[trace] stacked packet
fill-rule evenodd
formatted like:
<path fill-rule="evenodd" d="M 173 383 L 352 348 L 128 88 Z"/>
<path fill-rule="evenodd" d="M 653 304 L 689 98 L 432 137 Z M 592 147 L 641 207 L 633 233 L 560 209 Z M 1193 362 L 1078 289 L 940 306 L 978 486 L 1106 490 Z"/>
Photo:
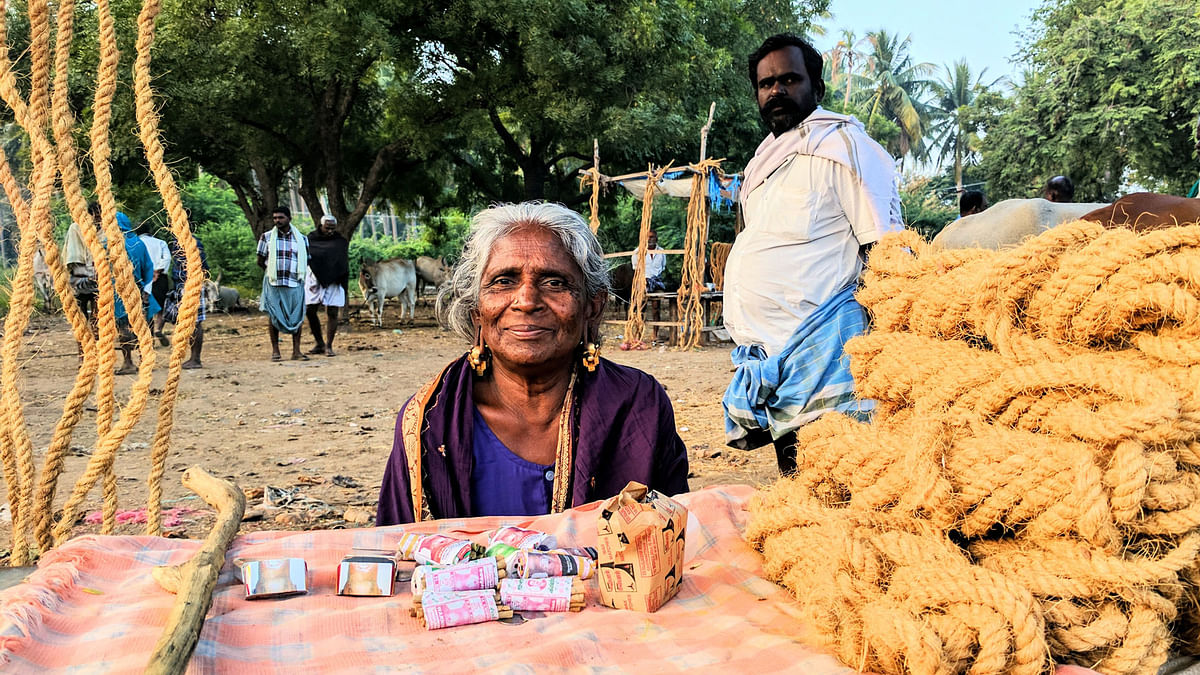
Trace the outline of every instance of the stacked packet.
<path fill-rule="evenodd" d="M 501 528 L 492 533 L 486 553 L 495 557 L 508 573 L 508 577 L 500 581 L 500 601 L 515 610 L 554 612 L 583 610 L 585 602 L 585 589 L 582 580 L 594 575 L 596 551 L 590 548 L 558 549 L 552 535 L 522 528 L 510 526 Z"/>

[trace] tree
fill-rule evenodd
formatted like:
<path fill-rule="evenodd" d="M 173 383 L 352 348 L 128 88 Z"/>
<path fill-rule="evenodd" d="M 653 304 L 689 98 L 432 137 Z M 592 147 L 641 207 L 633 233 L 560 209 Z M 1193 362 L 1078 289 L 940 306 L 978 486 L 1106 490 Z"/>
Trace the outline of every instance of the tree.
<path fill-rule="evenodd" d="M 697 154 L 698 134 L 711 102 L 717 101 L 717 119 L 709 155 L 745 161 L 763 136 L 743 60 L 766 35 L 784 30 L 804 31 L 810 17 L 827 7 L 828 0 L 785 2 L 778 0 L 611 0 L 605 3 L 580 0 L 453 0 L 427 6 L 420 48 L 427 62 L 426 78 L 438 107 L 453 117 L 439 152 L 453 158 L 460 199 L 494 200 L 551 199 L 570 203 L 579 198 L 577 169 L 591 163 L 592 139 L 599 139 L 603 165 L 607 173 L 644 169 L 647 162 L 691 161 Z"/>
<path fill-rule="evenodd" d="M 1196 163 L 1190 138 L 1200 104 L 1200 14 L 1195 3 L 1184 0 L 1054 0 L 1037 11 L 1020 56 L 1027 73 L 1011 100 L 995 103 L 982 145 L 982 161 L 993 192 L 1008 196 L 1031 196 L 1052 175 L 1067 174 L 1073 179 L 1079 201 L 1109 201 L 1132 183 L 1156 190 L 1181 194 L 1196 177 Z"/>
<path fill-rule="evenodd" d="M 256 236 L 270 226 L 270 214 L 290 176 L 299 174 L 298 190 L 314 218 L 326 213 L 323 196 L 343 235 L 352 233 L 391 175 L 416 164 L 421 154 L 412 119 L 403 115 L 422 110 L 420 88 L 412 78 L 418 59 L 413 38 L 405 38 L 405 28 L 417 8 L 403 0 L 329 0 L 321 3 L 295 0 L 171 0 L 165 4 L 156 59 L 158 85 L 165 98 L 164 128 L 176 154 L 191 158 L 230 185 Z"/>
<path fill-rule="evenodd" d="M 933 100 L 931 105 L 934 112 L 930 148 L 937 151 L 939 163 L 944 163 L 947 157 L 951 158 L 956 188 L 961 191 L 963 187 L 963 167 L 965 162 L 977 156 L 979 148 L 978 117 L 973 111 L 976 98 L 1001 82 L 1004 78 L 997 78 L 985 84 L 984 79 L 986 68 L 973 78 L 969 64 L 964 60 L 960 60 L 951 65 L 944 66 L 944 77 L 932 82 Z"/>
<path fill-rule="evenodd" d="M 932 84 L 926 77 L 933 71 L 932 63 L 914 63 L 909 51 L 912 37 L 900 38 L 884 29 L 867 34 L 871 49 L 867 61 L 866 73 L 860 77 L 869 93 L 866 106 L 869 111 L 868 126 L 875 115 L 883 115 L 901 127 L 897 147 L 888 149 L 902 159 L 910 154 L 921 160 L 925 155 L 923 140 L 925 135 L 928 112 L 920 97 Z"/>

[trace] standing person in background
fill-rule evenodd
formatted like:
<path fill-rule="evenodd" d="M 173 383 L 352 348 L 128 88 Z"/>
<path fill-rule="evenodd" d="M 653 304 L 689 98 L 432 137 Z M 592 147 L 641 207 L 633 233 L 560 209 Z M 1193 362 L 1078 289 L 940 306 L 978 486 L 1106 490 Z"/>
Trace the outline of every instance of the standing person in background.
<path fill-rule="evenodd" d="M 162 314 L 165 321 L 174 324 L 178 330 L 178 313 L 184 290 L 184 286 L 189 276 L 185 252 L 174 239 L 170 244 L 170 248 L 172 260 L 171 271 L 173 286 L 167 295 Z M 201 356 L 204 332 L 203 326 L 208 308 L 205 294 L 202 290 L 197 318 L 191 343 L 189 360 L 182 364 L 183 369 L 198 369 L 202 367 Z M 193 237 L 199 250 L 202 276 L 207 280 L 209 271 L 205 250 L 201 241 L 193 232 Z M 189 213 L 187 222 L 194 223 Z"/>
<path fill-rule="evenodd" d="M 330 357 L 334 356 L 333 343 L 337 330 L 339 309 L 345 305 L 347 285 L 349 277 L 348 240 L 336 231 L 336 218 L 331 215 L 323 215 L 316 231 L 309 236 L 309 267 L 305 284 L 305 300 L 309 324 L 316 344 L 309 354 L 324 354 Z M 320 311 L 321 305 L 325 307 L 327 320 L 324 337 L 321 330 Z"/>
<path fill-rule="evenodd" d="M 273 228 L 264 233 L 259 239 L 257 253 L 258 264 L 265 270 L 260 301 L 260 309 L 266 312 L 269 318 L 269 334 L 272 350 L 271 361 L 280 361 L 279 338 L 280 331 L 292 336 L 292 360 L 309 360 L 300 350 L 300 331 L 305 315 L 304 281 L 308 263 L 308 239 L 292 227 L 290 210 L 285 206 L 279 206 L 272 211 Z"/>
<path fill-rule="evenodd" d="M 1074 201 L 1074 195 L 1075 189 L 1071 180 L 1067 176 L 1060 175 L 1052 178 L 1047 182 L 1043 192 L 1043 197 L 1047 200 L 1052 202 L 1069 203 Z"/>
<path fill-rule="evenodd" d="M 164 305 L 169 287 L 168 269 L 171 262 L 171 253 L 167 242 L 154 236 L 148 230 L 148 225 L 142 224 L 146 230 L 139 237 L 146 249 L 153 263 L 153 278 L 150 288 L 146 289 L 160 306 Z M 170 343 L 162 333 L 165 316 L 160 312 L 155 318 L 153 329 L 154 335 L 159 338 L 162 345 L 166 346 Z"/>
<path fill-rule="evenodd" d="M 97 275 L 93 259 L 80 231 L 80 224 L 72 222 L 67 231 L 64 243 L 63 259 L 68 269 L 70 283 L 78 305 L 91 324 L 95 333 L 95 307 L 97 288 Z M 103 236 L 100 230 L 100 209 L 98 203 L 93 202 L 88 205 L 88 212 L 92 219 L 90 226 L 94 227 L 103 241 Z"/>
<path fill-rule="evenodd" d="M 727 444 L 749 450 L 773 442 L 781 474 L 796 470 L 796 429 L 831 411 L 866 418 L 875 402 L 857 399 L 843 344 L 868 329 L 866 312 L 853 298 L 870 246 L 888 232 L 903 230 L 894 160 L 853 117 L 828 112 L 817 106 L 824 94 L 821 54 L 801 38 L 785 34 L 770 37 L 749 58 L 749 73 L 762 119 L 770 131 L 747 166 L 740 196 L 746 227 L 735 241 L 726 265 L 724 299 L 725 325 L 737 345 L 731 357 L 737 370 L 724 396 Z"/>
<path fill-rule="evenodd" d="M 131 311 L 144 311 L 148 325 L 152 325 L 161 308 L 156 299 L 145 290 L 152 285 L 154 277 L 154 263 L 144 244 L 135 232 L 127 215 L 117 211 L 116 219 L 124 238 L 124 247 L 133 268 L 133 275 L 141 295 L 141 305 Z M 119 375 L 134 374 L 137 370 L 132 359 L 132 353 L 137 344 L 137 339 L 132 329 L 127 311 L 118 293 L 115 299 L 115 313 L 118 331 L 118 345 L 123 355 L 123 363 L 115 373 Z"/>
<path fill-rule="evenodd" d="M 665 270 L 666 260 L 666 255 L 653 253 L 653 251 L 662 250 L 658 243 L 658 236 L 656 232 L 651 230 L 648 235 L 647 249 L 645 265 L 646 291 L 649 293 L 661 291 L 665 291 L 666 286 L 662 276 Z M 640 266 L 642 261 L 635 255 L 633 261 L 633 266 L 635 270 Z"/>

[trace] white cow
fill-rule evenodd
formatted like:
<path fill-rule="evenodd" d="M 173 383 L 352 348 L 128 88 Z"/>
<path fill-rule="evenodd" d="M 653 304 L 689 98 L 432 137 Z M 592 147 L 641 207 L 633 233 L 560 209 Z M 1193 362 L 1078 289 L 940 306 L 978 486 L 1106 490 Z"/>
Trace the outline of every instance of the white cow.
<path fill-rule="evenodd" d="M 360 271 L 359 281 L 375 326 L 382 326 L 383 307 L 387 299 L 393 297 L 401 298 L 400 319 L 403 320 L 406 306 L 410 322 L 414 319 L 415 310 L 417 273 L 414 261 L 398 258 L 372 263 L 364 263 Z"/>
<path fill-rule="evenodd" d="M 996 250 L 1017 245 L 1025 238 L 1037 235 L 1065 222 L 1073 221 L 1094 210 L 1107 205 L 1102 203 L 1058 203 L 1039 198 L 1004 200 L 979 213 L 964 217 L 947 225 L 933 240 L 934 244 L 946 249 L 954 249 L 975 247 Z"/>

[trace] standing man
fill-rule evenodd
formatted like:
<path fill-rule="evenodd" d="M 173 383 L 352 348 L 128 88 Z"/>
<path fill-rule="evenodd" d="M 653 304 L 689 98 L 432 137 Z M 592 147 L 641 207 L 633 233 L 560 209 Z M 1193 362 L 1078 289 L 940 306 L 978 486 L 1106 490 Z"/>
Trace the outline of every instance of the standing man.
<path fill-rule="evenodd" d="M 1073 202 L 1074 194 L 1075 189 L 1071 180 L 1067 176 L 1059 175 L 1048 180 L 1043 192 L 1043 197 L 1047 200 L 1053 202 L 1068 203 Z"/>
<path fill-rule="evenodd" d="M 153 278 L 150 288 L 146 289 L 160 306 L 164 306 L 169 286 L 168 268 L 171 262 L 171 253 L 167 243 L 150 233 L 148 226 L 144 224 L 145 231 L 139 236 L 153 262 Z M 163 313 L 159 313 L 155 318 L 153 328 L 154 337 L 158 337 L 163 346 L 170 345 L 169 340 L 162 334 L 165 317 Z"/>
<path fill-rule="evenodd" d="M 334 356 L 333 343 L 337 329 L 339 309 L 344 306 L 349 275 L 348 240 L 336 231 L 337 219 L 331 215 L 323 215 L 316 231 L 309 236 L 308 272 L 305 285 L 305 299 L 309 324 L 316 343 L 310 354 L 324 354 L 330 357 Z M 320 310 L 322 305 L 326 308 L 327 323 L 324 338 L 321 331 Z"/>
<path fill-rule="evenodd" d="M 661 291 L 665 291 L 666 286 L 662 276 L 665 270 L 666 260 L 666 255 L 651 253 L 657 250 L 662 250 L 658 243 L 658 237 L 656 232 L 652 230 L 648 234 L 645 272 L 646 284 L 646 291 L 649 293 Z M 633 266 L 635 270 L 639 267 L 642 261 L 635 255 L 633 261 Z"/>
<path fill-rule="evenodd" d="M 853 297 L 870 247 L 885 233 L 903 229 L 894 161 L 867 133 L 858 119 L 825 111 L 817 105 L 825 91 L 820 53 L 798 36 L 783 34 L 770 37 L 749 58 L 749 72 L 762 118 L 770 132 L 747 167 L 740 197 L 746 227 L 737 238 L 727 262 L 724 297 L 725 325 L 737 345 L 732 356 L 737 371 L 724 396 L 727 443 L 748 450 L 773 441 L 781 473 L 788 474 L 796 469 L 795 430 L 832 410 L 865 419 L 874 407 L 874 401 L 856 399 L 843 343 L 867 330 L 867 315 Z"/>
<path fill-rule="evenodd" d="M 172 257 L 171 274 L 173 286 L 167 295 L 162 315 L 179 330 L 178 315 L 184 291 L 184 287 L 189 275 L 185 251 L 179 245 L 177 240 L 173 240 L 169 245 Z M 201 357 L 203 344 L 203 325 L 208 307 L 206 294 L 202 288 L 196 322 L 191 343 L 189 359 L 181 365 L 182 369 L 198 369 L 202 367 Z M 207 281 L 209 270 L 203 243 L 194 233 L 195 226 L 190 213 L 188 213 L 188 221 L 193 231 L 193 236 L 199 252 L 201 268 L 198 273 Z"/>
<path fill-rule="evenodd" d="M 272 349 L 271 361 L 280 361 L 279 332 L 292 335 L 292 360 L 309 360 L 300 350 L 300 330 L 304 320 L 304 281 L 307 268 L 308 246 L 307 238 L 292 227 L 290 210 L 285 206 L 279 206 L 272 211 L 273 228 L 264 233 L 259 239 L 257 253 L 258 264 L 265 269 L 259 308 L 269 315 L 269 333 Z"/>
<path fill-rule="evenodd" d="M 132 265 L 133 273 L 140 296 L 140 306 L 127 310 L 118 294 L 115 300 L 114 312 L 117 321 L 118 337 L 118 345 L 123 355 L 123 365 L 116 371 L 117 375 L 135 374 L 137 370 L 133 362 L 132 354 L 137 345 L 137 338 L 133 331 L 129 317 L 129 311 L 144 311 L 148 325 L 154 325 L 156 316 L 161 308 L 158 302 L 147 290 L 152 284 L 154 277 L 154 263 L 144 244 L 134 230 L 131 221 L 124 212 L 116 212 L 116 221 L 123 235 L 125 251 Z"/>
<path fill-rule="evenodd" d="M 95 306 L 97 289 L 97 275 L 94 262 L 90 250 L 87 246 L 80 231 L 81 224 L 72 222 L 67 231 L 64 243 L 64 260 L 67 266 L 71 286 L 79 307 L 92 325 L 95 332 Z M 90 225 L 96 229 L 98 235 L 103 239 L 100 229 L 100 208 L 98 203 L 94 202 L 88 204 L 88 212 L 92 219 Z"/>

